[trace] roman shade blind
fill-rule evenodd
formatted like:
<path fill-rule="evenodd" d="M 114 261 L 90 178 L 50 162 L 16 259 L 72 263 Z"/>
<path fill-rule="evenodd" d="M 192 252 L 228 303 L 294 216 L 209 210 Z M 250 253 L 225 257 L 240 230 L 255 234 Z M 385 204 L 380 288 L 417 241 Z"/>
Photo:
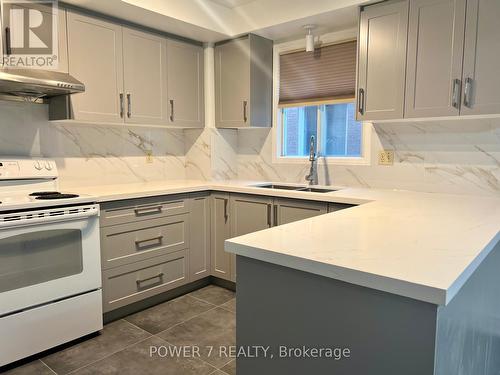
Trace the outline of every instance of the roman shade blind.
<path fill-rule="evenodd" d="M 351 98 L 355 98 L 356 62 L 356 55 L 357 45 L 356 40 L 319 48 L 312 52 L 299 51 L 280 55 L 280 72 L 279 105 L 298 103 Z"/>

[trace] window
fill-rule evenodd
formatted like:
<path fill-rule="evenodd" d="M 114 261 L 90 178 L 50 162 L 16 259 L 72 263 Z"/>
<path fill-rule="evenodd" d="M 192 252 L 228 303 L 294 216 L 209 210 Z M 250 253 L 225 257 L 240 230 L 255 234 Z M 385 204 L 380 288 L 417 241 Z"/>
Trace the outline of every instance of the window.
<path fill-rule="evenodd" d="M 282 138 L 281 157 L 308 157 L 311 135 L 315 137 L 316 151 L 319 156 L 346 158 L 360 158 L 363 154 L 362 144 L 363 144 L 362 124 L 355 120 L 355 104 L 350 102 L 316 105 L 307 105 L 282 108 L 282 124 L 281 128 Z"/>
<path fill-rule="evenodd" d="M 315 138 L 315 151 L 318 156 L 328 157 L 330 162 L 341 164 L 367 164 L 369 155 L 369 126 L 365 127 L 355 119 L 356 110 L 355 106 L 356 56 L 357 44 L 355 40 L 330 44 L 326 43 L 312 53 L 303 50 L 296 44 L 284 44 L 275 48 L 279 58 L 279 90 L 274 94 L 278 96 L 278 121 L 275 140 L 275 156 L 286 162 L 303 162 L 303 158 L 309 157 L 311 136 Z"/>

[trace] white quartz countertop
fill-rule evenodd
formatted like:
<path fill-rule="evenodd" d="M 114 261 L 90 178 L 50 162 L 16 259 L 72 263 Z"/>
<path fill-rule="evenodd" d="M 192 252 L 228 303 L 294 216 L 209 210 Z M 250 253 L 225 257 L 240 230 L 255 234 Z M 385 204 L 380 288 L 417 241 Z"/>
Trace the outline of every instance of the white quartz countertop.
<path fill-rule="evenodd" d="M 500 240 L 500 199 L 463 195 L 434 194 L 403 191 L 349 188 L 329 193 L 315 193 L 265 189 L 252 186 L 260 183 L 247 181 L 215 182 L 180 180 L 173 181 L 88 187 L 69 190 L 95 196 L 99 202 L 153 196 L 212 190 L 353 204 L 360 204 L 359 206 L 226 240 L 226 251 L 248 257 L 419 300 L 439 305 L 447 305 Z"/>

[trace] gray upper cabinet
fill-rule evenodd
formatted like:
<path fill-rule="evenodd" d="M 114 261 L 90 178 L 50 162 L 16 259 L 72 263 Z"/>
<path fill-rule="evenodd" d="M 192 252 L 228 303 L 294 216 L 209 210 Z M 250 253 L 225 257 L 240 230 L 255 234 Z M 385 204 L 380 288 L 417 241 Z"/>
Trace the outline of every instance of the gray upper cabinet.
<path fill-rule="evenodd" d="M 151 34 L 128 28 L 123 28 L 123 44 L 124 84 L 123 101 L 125 122 L 140 124 L 167 124 L 167 108 L 165 104 L 167 100 L 167 77 L 166 50 L 167 42 L 164 38 Z"/>
<path fill-rule="evenodd" d="M 69 66 L 66 70 L 86 85 L 86 91 L 82 93 L 52 98 L 49 113 L 49 120 L 72 120 L 102 123 L 114 123 L 163 126 L 173 126 L 185 128 L 204 127 L 204 109 L 203 48 L 197 45 L 169 40 L 162 35 L 147 32 L 68 10 L 67 15 L 67 39 Z M 64 56 L 65 38 L 60 41 L 62 54 L 61 69 L 65 69 Z M 66 15 L 64 10 L 61 17 Z M 60 23 L 66 22 L 61 18 Z"/>
<path fill-rule="evenodd" d="M 405 82 L 406 52 L 408 25 L 408 1 L 397 1 L 365 7 L 361 12 L 359 33 L 358 70 L 357 113 L 357 120 L 388 119 L 403 118 Z"/>
<path fill-rule="evenodd" d="M 328 212 L 328 204 L 321 202 L 303 201 L 291 199 L 275 199 L 274 217 L 275 215 L 274 225 L 281 225 L 305 219 L 324 214 Z"/>
<path fill-rule="evenodd" d="M 231 237 L 231 229 L 229 217 L 229 209 L 230 198 L 228 193 L 214 193 L 211 197 L 211 263 L 212 275 L 227 280 L 231 280 L 231 275 L 232 261 L 231 254 L 224 251 L 224 241 Z"/>
<path fill-rule="evenodd" d="M 460 107 L 463 47 L 465 19 L 466 0 L 412 0 L 410 4 L 407 71 L 405 111 L 405 117 L 426 117 L 459 115 Z"/>
<path fill-rule="evenodd" d="M 467 11 L 463 68 L 463 103 L 460 114 L 466 115 L 489 114 L 500 114 L 500 75 L 498 71 L 498 58 L 500 54 L 500 0 L 467 0 Z"/>
<path fill-rule="evenodd" d="M 272 62 L 273 44 L 270 40 L 251 34 L 245 37 L 221 43 L 215 46 L 215 60 L 216 126 L 223 128 L 261 127 L 270 127 L 272 120 Z"/>
<path fill-rule="evenodd" d="M 196 128 L 204 126 L 204 63 L 203 48 L 198 46 L 171 40 L 168 40 L 167 45 L 168 89 L 168 121 L 169 125 L 177 126 L 187 128 Z"/>
<path fill-rule="evenodd" d="M 67 17 L 68 37 L 69 72 L 85 84 L 86 89 L 84 93 L 75 94 L 71 96 L 71 118 L 78 120 L 89 121 L 123 122 L 123 112 L 120 103 L 120 96 L 123 92 L 123 64 L 122 41 L 122 29 L 120 25 L 68 11 Z"/>
<path fill-rule="evenodd" d="M 190 238 L 189 261 L 189 280 L 192 281 L 200 279 L 204 277 L 210 276 L 211 271 L 210 266 L 210 230 L 210 207 L 211 205 L 210 194 L 206 193 L 204 194 L 198 194 L 189 199 L 190 203 Z"/>

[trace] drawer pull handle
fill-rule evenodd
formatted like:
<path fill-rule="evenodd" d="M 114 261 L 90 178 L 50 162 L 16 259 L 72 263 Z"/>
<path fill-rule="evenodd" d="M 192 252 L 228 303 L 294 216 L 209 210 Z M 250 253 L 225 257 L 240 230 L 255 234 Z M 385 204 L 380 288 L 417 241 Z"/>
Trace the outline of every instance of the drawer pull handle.
<path fill-rule="evenodd" d="M 136 283 L 139 287 L 141 283 L 152 280 L 157 278 L 161 279 L 164 275 L 164 273 L 162 272 L 154 276 L 148 278 L 142 279 L 140 279 L 136 280 Z"/>
<path fill-rule="evenodd" d="M 162 211 L 162 206 L 155 206 L 157 207 L 152 207 L 138 208 L 134 209 L 136 216 L 146 215 L 150 214 L 161 213 Z"/>
<path fill-rule="evenodd" d="M 140 247 L 140 245 L 146 242 L 156 241 L 160 244 L 161 244 L 164 237 L 163 235 L 160 235 L 152 238 L 141 240 L 135 240 L 135 243 L 137 247 Z"/>

